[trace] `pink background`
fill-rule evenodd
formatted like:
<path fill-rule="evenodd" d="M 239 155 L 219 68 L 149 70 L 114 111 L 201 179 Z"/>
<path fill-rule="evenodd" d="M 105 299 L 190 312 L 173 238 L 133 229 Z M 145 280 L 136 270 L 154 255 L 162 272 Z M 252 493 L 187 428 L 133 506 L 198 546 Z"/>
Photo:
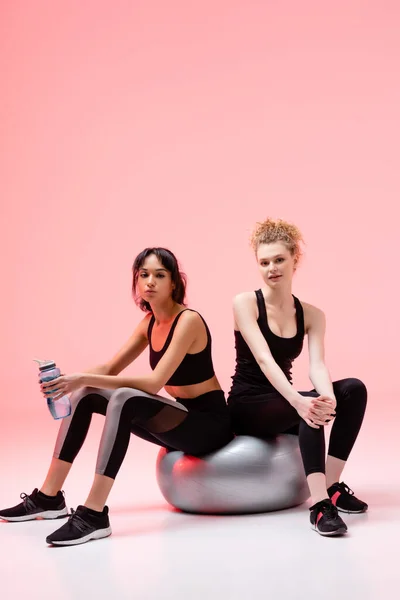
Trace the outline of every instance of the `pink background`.
<path fill-rule="evenodd" d="M 400 5 L 394 0 L 320 2 L 316 0 L 259 1 L 187 0 L 28 2 L 14 0 L 1 5 L 0 57 L 3 76 L 1 111 L 1 225 L 2 284 L 1 311 L 2 411 L 22 415 L 39 410 L 44 423 L 49 417 L 37 387 L 33 356 L 54 358 L 64 371 L 78 371 L 108 359 L 130 334 L 141 314 L 130 299 L 131 267 L 134 256 L 146 245 L 167 245 L 177 254 L 189 278 L 189 303 L 203 313 L 213 332 L 215 366 L 223 387 L 228 391 L 234 364 L 231 299 L 238 292 L 259 287 L 260 282 L 248 239 L 255 222 L 269 215 L 294 221 L 302 230 L 308 247 L 293 290 L 300 298 L 324 308 L 328 318 L 327 357 L 333 378 L 356 376 L 364 380 L 370 391 L 369 416 L 397 406 L 399 314 L 398 255 L 400 100 Z M 308 389 L 305 353 L 296 367 L 296 384 Z M 129 369 L 132 373 L 147 369 L 147 355 Z"/>
<path fill-rule="evenodd" d="M 279 598 L 296 597 L 303 580 L 310 599 L 320 597 L 323 584 L 326 598 L 393 598 L 398 587 L 399 475 L 399 280 L 400 0 L 0 0 L 0 222 L 1 230 L 0 509 L 14 505 L 43 482 L 58 427 L 39 392 L 34 356 L 54 358 L 64 371 L 78 371 L 108 359 L 126 339 L 142 315 L 131 299 L 131 265 L 136 254 L 147 245 L 167 245 L 178 255 L 189 278 L 189 302 L 205 316 L 213 333 L 215 367 L 224 388 L 228 391 L 234 363 L 231 299 L 236 292 L 258 288 L 260 281 L 248 239 L 254 224 L 268 215 L 290 219 L 303 230 L 307 251 L 295 282 L 295 295 L 324 308 L 328 318 L 327 359 L 333 377 L 358 376 L 369 388 L 369 405 L 364 425 L 343 478 L 371 508 L 366 515 L 344 515 L 351 532 L 344 544 L 318 540 L 309 530 L 307 506 L 275 514 L 224 519 L 171 513 L 156 484 L 155 465 L 158 448 L 134 436 L 108 502 L 113 532 L 111 540 L 53 553 L 43 541 L 60 525 L 51 521 L 16 524 L 0 523 L 0 597 L 69 600 L 73 598 L 216 598 L 261 598 L 267 574 L 269 589 L 279 589 Z M 68 508 L 85 502 L 93 476 L 103 417 L 95 415 L 88 437 L 64 487 Z M 305 351 L 295 367 L 298 388 L 309 388 Z M 310 558 L 321 552 L 320 543 L 325 555 L 310 579 Z M 149 370 L 147 352 L 127 372 Z M 282 554 L 293 558 L 289 580 Z"/>

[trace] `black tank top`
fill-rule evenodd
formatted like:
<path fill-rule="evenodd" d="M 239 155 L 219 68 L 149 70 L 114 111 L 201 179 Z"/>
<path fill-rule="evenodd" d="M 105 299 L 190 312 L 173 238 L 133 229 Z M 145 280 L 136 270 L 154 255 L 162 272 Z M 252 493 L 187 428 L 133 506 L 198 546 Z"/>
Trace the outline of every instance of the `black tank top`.
<path fill-rule="evenodd" d="M 297 331 L 295 337 L 285 338 L 274 334 L 269 327 L 264 297 L 261 290 L 256 290 L 256 294 L 258 310 L 258 315 L 257 323 L 266 341 L 273 357 L 290 382 L 292 381 L 291 371 L 293 360 L 301 354 L 305 332 L 304 323 L 304 314 L 302 306 L 299 300 L 293 296 L 295 302 Z M 249 347 L 240 332 L 235 330 L 236 367 L 231 389 L 229 394 L 230 398 L 241 396 L 253 396 L 274 391 L 274 387 L 262 372 Z"/>
<path fill-rule="evenodd" d="M 207 334 L 207 345 L 202 351 L 194 354 L 187 353 L 176 370 L 165 385 L 168 386 L 183 386 L 201 383 L 210 379 L 215 375 L 214 371 L 211 353 L 211 335 L 207 325 L 202 316 L 199 315 L 204 323 Z M 150 350 L 150 366 L 154 370 L 169 346 L 171 342 L 177 323 L 183 312 L 190 309 L 185 309 L 178 314 L 173 322 L 164 345 L 160 351 L 155 351 L 152 346 L 151 341 L 151 336 L 155 320 L 154 314 L 151 318 L 148 329 L 148 338 Z"/>

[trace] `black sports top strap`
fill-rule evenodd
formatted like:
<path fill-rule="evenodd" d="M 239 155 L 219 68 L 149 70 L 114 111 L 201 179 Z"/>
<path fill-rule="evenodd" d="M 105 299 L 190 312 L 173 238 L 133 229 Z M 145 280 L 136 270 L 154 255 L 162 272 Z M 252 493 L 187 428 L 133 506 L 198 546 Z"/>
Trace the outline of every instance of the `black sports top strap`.
<path fill-rule="evenodd" d="M 300 301 L 297 297 L 293 296 L 295 304 L 296 312 L 297 331 L 297 335 L 304 337 L 305 333 L 304 311 L 302 305 Z"/>
<path fill-rule="evenodd" d="M 148 326 L 147 337 L 150 343 L 152 331 L 154 326 L 155 320 L 154 314 L 152 314 L 150 321 Z"/>
<path fill-rule="evenodd" d="M 186 354 L 179 366 L 166 384 L 172 386 L 183 386 L 201 383 L 210 379 L 214 376 L 214 371 L 211 354 L 211 335 L 208 327 L 205 321 L 201 315 L 198 313 L 201 318 L 206 328 L 207 336 L 207 346 L 201 351 L 194 354 Z M 190 309 L 185 309 L 176 315 L 162 349 L 158 351 L 154 350 L 151 343 L 151 337 L 155 321 L 154 314 L 150 320 L 148 330 L 148 337 L 150 349 L 150 364 L 153 370 L 154 370 L 170 344 L 177 324 L 182 313 L 188 310 L 195 312 Z"/>
<path fill-rule="evenodd" d="M 258 317 L 259 325 L 262 332 L 266 331 L 271 332 L 269 325 L 264 297 L 261 289 L 255 291 L 257 302 L 259 316 Z M 303 338 L 305 333 L 304 316 L 304 312 L 301 303 L 297 297 L 293 296 L 295 308 L 296 318 L 296 325 L 297 331 L 295 337 L 299 337 Z M 284 340 L 293 338 L 280 338 Z"/>
<path fill-rule="evenodd" d="M 175 329 L 182 313 L 191 309 L 185 309 L 176 315 L 164 344 L 163 348 L 156 353 L 164 352 L 170 343 Z M 151 340 L 152 331 L 154 326 L 155 320 L 154 313 L 150 320 L 148 328 L 148 339 L 151 347 L 152 347 Z"/>
<path fill-rule="evenodd" d="M 262 322 L 267 323 L 268 320 L 267 317 L 265 302 L 263 294 L 261 289 L 259 289 L 255 291 L 257 302 L 259 317 L 262 321 Z"/>
<path fill-rule="evenodd" d="M 176 316 L 171 327 L 165 343 L 163 349 L 168 347 L 172 339 L 172 337 L 178 322 L 182 314 L 189 309 L 185 309 L 176 315 Z"/>

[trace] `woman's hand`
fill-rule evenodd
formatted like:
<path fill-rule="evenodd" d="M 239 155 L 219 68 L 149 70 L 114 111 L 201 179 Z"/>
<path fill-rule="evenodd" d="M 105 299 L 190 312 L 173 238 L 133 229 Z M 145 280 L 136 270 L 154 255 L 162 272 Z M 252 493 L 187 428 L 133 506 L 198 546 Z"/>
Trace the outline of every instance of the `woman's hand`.
<path fill-rule="evenodd" d="M 51 396 L 55 400 L 56 400 L 64 395 L 69 394 L 85 386 L 84 377 L 85 379 L 85 373 L 75 373 L 70 375 L 62 375 L 59 377 L 48 382 L 44 382 L 40 385 L 43 394 L 46 398 Z"/>
<path fill-rule="evenodd" d="M 324 396 L 322 395 L 320 396 L 312 399 L 316 402 L 315 403 L 323 412 L 329 416 L 333 413 L 336 414 L 336 399 L 328 396 Z"/>
<path fill-rule="evenodd" d="M 302 396 L 300 395 L 294 407 L 297 411 L 300 417 L 312 428 L 317 428 L 320 426 L 325 426 L 335 417 L 336 400 L 325 396 L 321 396 L 316 398 L 307 396 Z"/>

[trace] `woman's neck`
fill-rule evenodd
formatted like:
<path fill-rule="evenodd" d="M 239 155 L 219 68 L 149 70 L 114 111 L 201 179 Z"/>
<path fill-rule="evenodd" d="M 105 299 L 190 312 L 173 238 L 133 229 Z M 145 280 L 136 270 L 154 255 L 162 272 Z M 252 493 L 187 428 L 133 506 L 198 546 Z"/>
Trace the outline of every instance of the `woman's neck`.
<path fill-rule="evenodd" d="M 177 314 L 181 311 L 183 307 L 179 304 L 172 300 L 157 306 L 152 305 L 152 311 L 156 321 L 157 325 L 167 324 L 173 320 Z"/>
<path fill-rule="evenodd" d="M 265 300 L 269 305 L 275 306 L 278 308 L 282 308 L 289 305 L 293 304 L 292 288 L 291 284 L 284 287 L 280 287 L 279 289 L 272 289 L 267 286 L 263 286 L 262 290 Z"/>

